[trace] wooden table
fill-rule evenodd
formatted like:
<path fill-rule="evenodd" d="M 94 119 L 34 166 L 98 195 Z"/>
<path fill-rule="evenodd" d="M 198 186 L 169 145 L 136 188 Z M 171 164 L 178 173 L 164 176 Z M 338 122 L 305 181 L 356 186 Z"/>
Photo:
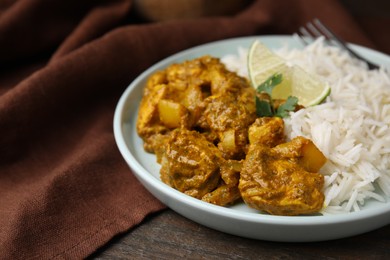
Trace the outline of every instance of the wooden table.
<path fill-rule="evenodd" d="M 348 238 L 323 242 L 303 243 L 284 243 L 247 239 L 227 234 L 207 228 L 185 218 L 171 210 L 167 209 L 155 215 L 151 216 L 138 227 L 126 234 L 116 238 L 106 246 L 94 254 L 91 258 L 98 259 L 220 259 L 308 259 L 390 259 L 390 225 L 364 234 Z"/>

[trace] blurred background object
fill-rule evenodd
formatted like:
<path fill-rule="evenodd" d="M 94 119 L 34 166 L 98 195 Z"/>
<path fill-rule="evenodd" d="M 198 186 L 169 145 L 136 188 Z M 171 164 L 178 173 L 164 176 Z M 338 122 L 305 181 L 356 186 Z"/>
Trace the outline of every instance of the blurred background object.
<path fill-rule="evenodd" d="M 137 13 L 142 19 L 153 22 L 158 21 L 163 21 L 179 19 L 188 19 L 207 16 L 230 15 L 237 13 L 248 5 L 253 0 L 134 0 L 134 8 Z"/>
<path fill-rule="evenodd" d="M 388 0 L 340 0 L 340 2 L 351 14 L 357 23 L 361 28 L 376 44 L 378 49 L 387 53 L 390 53 L 390 39 L 388 36 L 389 32 L 390 16 L 390 1 Z"/>

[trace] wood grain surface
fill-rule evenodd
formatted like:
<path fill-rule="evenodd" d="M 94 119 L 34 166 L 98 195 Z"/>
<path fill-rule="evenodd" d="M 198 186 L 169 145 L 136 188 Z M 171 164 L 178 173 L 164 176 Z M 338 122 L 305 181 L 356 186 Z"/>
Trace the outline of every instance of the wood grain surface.
<path fill-rule="evenodd" d="M 209 259 L 390 259 L 390 225 L 364 234 L 348 238 L 323 242 L 303 243 L 285 243 L 248 239 L 219 232 L 200 225 L 168 209 L 160 213 L 150 217 L 141 225 L 128 233 L 113 239 L 111 243 L 94 254 L 90 259 Z"/>

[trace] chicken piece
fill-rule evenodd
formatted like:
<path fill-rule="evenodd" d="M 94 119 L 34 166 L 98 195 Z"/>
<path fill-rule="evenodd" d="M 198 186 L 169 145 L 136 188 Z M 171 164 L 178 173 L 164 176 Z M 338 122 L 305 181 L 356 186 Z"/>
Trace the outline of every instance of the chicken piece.
<path fill-rule="evenodd" d="M 271 148 L 259 143 L 250 144 L 249 150 L 246 158 L 243 164 L 239 185 L 239 189 L 242 197 L 246 204 L 253 208 L 276 215 L 296 215 L 316 213 L 323 207 L 324 197 L 322 191 L 324 183 L 324 177 L 320 174 L 307 171 L 300 162 L 306 142 L 303 137 L 298 137 L 290 142 L 279 145 Z"/>
<path fill-rule="evenodd" d="M 277 145 L 285 142 L 284 127 L 284 122 L 281 118 L 277 117 L 259 117 L 249 128 L 249 142 L 252 144 L 256 143 L 264 145 L 269 147 L 273 147 Z"/>
<path fill-rule="evenodd" d="M 158 123 L 158 103 L 166 96 L 168 91 L 166 75 L 165 71 L 158 71 L 149 77 L 145 87 L 143 97 L 141 101 L 137 121 L 137 131 L 140 136 L 145 139 L 154 134 L 159 133 L 166 131 L 166 127 Z"/>
<path fill-rule="evenodd" d="M 209 193 L 208 193 L 202 197 L 202 200 L 206 202 L 221 206 L 226 206 L 233 203 L 242 197 L 238 189 L 238 185 L 234 186 L 230 186 L 225 184 L 221 184 L 213 191 Z"/>
<path fill-rule="evenodd" d="M 255 95 L 255 91 L 244 78 L 240 77 L 234 73 L 227 71 L 225 67 L 219 66 L 214 64 L 209 67 L 209 71 L 207 75 L 210 79 L 210 89 L 211 95 L 203 101 L 201 116 L 196 126 L 200 128 L 202 132 L 212 133 L 218 137 L 214 142 L 218 144 L 218 147 L 222 152 L 223 157 L 227 159 L 240 159 L 244 158 L 248 143 L 248 133 L 247 128 L 256 120 Z"/>
<path fill-rule="evenodd" d="M 140 105 L 137 121 L 136 125 L 138 134 L 144 141 L 144 150 L 151 152 L 154 152 L 153 145 L 147 140 L 154 135 L 164 133 L 169 129 L 160 123 L 158 112 L 158 107 L 159 101 L 164 98 L 168 90 L 167 85 L 163 84 L 159 84 L 157 85 L 145 88 L 145 93 Z"/>
<path fill-rule="evenodd" d="M 198 120 L 201 115 L 201 108 L 203 100 L 211 95 L 211 87 L 212 75 L 211 71 L 221 71 L 222 75 L 225 67 L 217 58 L 213 58 L 209 56 L 205 56 L 200 58 L 178 64 L 173 64 L 163 71 L 158 71 L 149 77 L 145 87 L 138 114 L 137 125 L 137 132 L 144 142 L 144 147 L 147 152 L 155 152 L 155 148 L 156 139 L 176 128 L 182 128 L 191 129 Z M 226 69 L 224 73 L 228 73 Z"/>
<path fill-rule="evenodd" d="M 206 55 L 207 56 L 200 57 L 196 59 L 185 61 L 184 62 L 170 65 L 166 70 L 168 82 L 176 89 L 184 91 L 188 86 L 193 85 L 205 87 L 209 96 L 210 94 L 209 87 L 211 83 L 210 70 L 216 70 L 223 69 L 224 65 L 220 62 L 218 58 L 211 57 Z"/>
<path fill-rule="evenodd" d="M 218 147 L 222 152 L 224 158 L 229 159 L 240 159 L 244 158 L 248 143 L 248 128 L 256 119 L 256 114 L 254 98 L 255 94 L 254 90 L 251 88 L 245 88 L 238 92 L 227 92 L 223 94 L 213 95 L 204 100 L 204 110 L 201 117 L 198 122 L 199 127 L 204 131 L 215 133 L 218 138 Z"/>
<path fill-rule="evenodd" d="M 247 89 L 254 91 L 254 89 L 250 86 L 248 81 L 244 78 L 239 76 L 235 73 L 228 71 L 222 63 L 213 63 L 208 67 L 208 72 L 204 77 L 208 79 L 210 85 L 210 89 L 211 95 L 223 95 L 227 93 L 241 93 L 242 90 Z"/>
<path fill-rule="evenodd" d="M 247 80 L 227 70 L 217 57 L 204 56 L 199 58 L 181 63 L 171 65 L 163 71 L 158 71 L 149 78 L 146 85 L 138 114 L 137 129 L 139 136 L 143 139 L 145 151 L 155 152 L 160 141 L 156 140 L 177 128 L 196 129 L 212 139 L 208 139 L 218 144 L 224 158 L 231 159 L 243 159 L 248 143 L 247 127 L 256 120 L 254 96 L 256 91 L 249 85 Z"/>
<path fill-rule="evenodd" d="M 172 187 L 186 194 L 199 199 L 208 198 L 209 201 L 219 205 L 225 205 L 234 201 L 239 197 L 238 188 L 237 189 L 239 176 L 233 163 L 222 158 L 220 151 L 202 135 L 197 132 L 184 129 L 178 129 L 171 132 L 170 137 L 165 148 L 165 152 L 162 156 L 160 173 L 162 181 Z M 220 186 L 228 187 L 227 192 L 222 195 L 220 193 L 209 195 L 208 194 L 216 190 Z M 219 199 L 218 196 L 225 196 Z M 236 189 L 232 188 L 234 185 Z"/>
<path fill-rule="evenodd" d="M 221 166 L 221 176 L 222 180 L 218 186 L 215 190 L 203 196 L 202 200 L 216 205 L 225 206 L 231 204 L 241 198 L 241 195 L 238 188 L 240 173 L 242 166 L 242 162 L 234 160 L 229 160 Z"/>

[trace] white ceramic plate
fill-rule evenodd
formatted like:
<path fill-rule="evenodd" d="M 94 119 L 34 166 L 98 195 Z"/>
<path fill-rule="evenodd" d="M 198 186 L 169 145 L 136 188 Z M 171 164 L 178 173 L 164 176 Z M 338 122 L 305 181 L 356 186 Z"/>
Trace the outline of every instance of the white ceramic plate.
<path fill-rule="evenodd" d="M 320 241 L 346 237 L 367 232 L 386 225 L 390 223 L 390 202 L 382 203 L 374 201 L 368 201 L 360 212 L 355 212 L 344 214 L 321 216 L 274 216 L 259 213 L 249 208 L 244 204 L 240 204 L 230 207 L 220 207 L 190 197 L 164 184 L 159 177 L 160 166 L 156 163 L 155 155 L 144 152 L 142 140 L 138 136 L 135 128 L 138 108 L 142 95 L 142 91 L 147 78 L 157 70 L 164 69 L 170 64 L 180 62 L 207 54 L 219 57 L 228 54 L 236 53 L 239 46 L 247 48 L 257 38 L 271 48 L 280 48 L 286 43 L 291 47 L 302 48 L 299 43 L 290 36 L 257 36 L 224 40 L 203 45 L 180 52 L 161 61 L 145 71 L 131 83 L 120 99 L 115 112 L 114 121 L 114 133 L 117 144 L 122 155 L 138 179 L 152 194 L 169 207 L 180 214 L 198 223 L 220 231 L 244 237 L 258 239 L 274 241 L 297 242 Z M 390 67 L 390 56 L 362 47 L 353 45 L 356 50 L 376 63 Z"/>

